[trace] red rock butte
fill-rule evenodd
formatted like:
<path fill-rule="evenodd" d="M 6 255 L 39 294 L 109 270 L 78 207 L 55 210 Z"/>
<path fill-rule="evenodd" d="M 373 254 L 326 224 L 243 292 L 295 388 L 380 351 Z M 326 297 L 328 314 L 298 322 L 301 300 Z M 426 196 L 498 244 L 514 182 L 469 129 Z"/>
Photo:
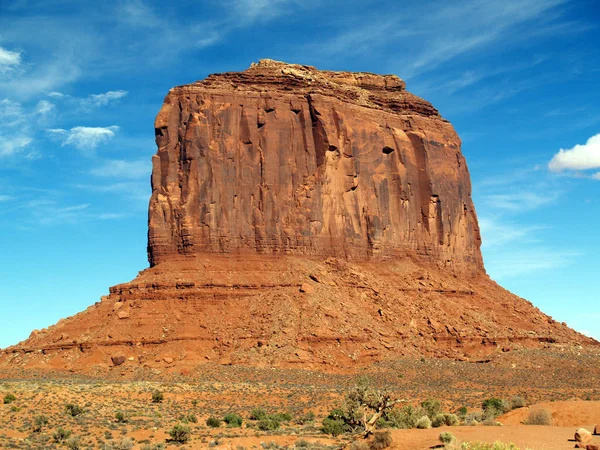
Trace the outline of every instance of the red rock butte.
<path fill-rule="evenodd" d="M 158 153 L 153 157 L 152 192 L 149 208 L 148 253 L 150 266 L 131 282 L 112 287 L 109 294 L 83 312 L 33 334 L 28 339 L 1 352 L 0 366 L 91 371 L 145 367 L 178 370 L 209 362 L 316 368 L 348 368 L 402 356 L 431 356 L 473 360 L 515 348 L 598 343 L 553 320 L 526 301 L 501 288 L 486 275 L 480 250 L 481 238 L 471 195 L 470 177 L 455 129 L 430 103 L 406 91 L 404 82 L 395 75 L 323 71 L 307 66 L 264 60 L 242 72 L 212 75 L 201 81 L 171 89 L 154 123 Z"/>

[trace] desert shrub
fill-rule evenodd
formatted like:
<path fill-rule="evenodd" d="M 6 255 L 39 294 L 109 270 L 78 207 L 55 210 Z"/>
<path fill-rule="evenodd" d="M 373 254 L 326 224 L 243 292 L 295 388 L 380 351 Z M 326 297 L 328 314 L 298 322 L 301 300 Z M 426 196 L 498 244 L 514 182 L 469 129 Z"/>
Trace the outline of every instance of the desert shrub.
<path fill-rule="evenodd" d="M 309 448 L 311 447 L 311 443 L 310 442 L 305 440 L 306 439 L 300 439 L 296 441 L 294 445 L 295 448 Z"/>
<path fill-rule="evenodd" d="M 519 450 L 518 447 L 511 443 L 508 444 L 497 441 L 492 444 L 479 442 L 471 442 L 473 443 L 466 442 L 461 443 L 461 450 Z"/>
<path fill-rule="evenodd" d="M 520 396 L 513 396 L 511 400 L 511 409 L 515 409 L 524 407 L 526 404 L 526 402 L 524 398 Z"/>
<path fill-rule="evenodd" d="M 5 395 L 3 401 L 4 404 L 9 404 L 15 401 L 16 401 L 16 397 L 14 394 L 10 393 L 9 393 Z"/>
<path fill-rule="evenodd" d="M 370 448 L 367 442 L 358 440 L 353 442 L 352 443 L 350 446 L 350 450 L 370 450 Z"/>
<path fill-rule="evenodd" d="M 224 416 L 224 421 L 228 426 L 233 427 L 241 427 L 241 426 L 243 422 L 243 418 L 239 415 L 235 413 L 229 413 Z"/>
<path fill-rule="evenodd" d="M 431 419 L 431 423 L 432 427 L 437 428 L 435 427 L 440 427 L 446 424 L 445 417 L 443 413 L 438 413 Z"/>
<path fill-rule="evenodd" d="M 431 428 L 432 424 L 432 423 L 429 417 L 425 415 L 417 420 L 415 427 L 419 429 L 427 429 Z"/>
<path fill-rule="evenodd" d="M 121 441 L 116 444 L 115 445 L 115 450 L 131 450 L 135 445 L 134 441 L 130 438 L 124 437 Z"/>
<path fill-rule="evenodd" d="M 267 416 L 267 412 L 265 409 L 261 408 L 254 408 L 251 412 L 249 418 L 251 420 L 260 420 Z"/>
<path fill-rule="evenodd" d="M 414 428 L 418 420 L 427 413 L 421 408 L 410 405 L 406 405 L 401 408 L 392 408 L 385 412 L 382 417 L 382 421 L 377 423 L 382 427 L 389 427 L 403 429 L 407 429 Z"/>
<path fill-rule="evenodd" d="M 219 418 L 212 416 L 210 416 L 206 421 L 206 425 L 213 428 L 217 428 L 220 427 L 221 423 L 221 421 Z"/>
<path fill-rule="evenodd" d="M 466 406 L 461 406 L 457 411 L 458 415 L 463 418 L 466 416 L 468 411 Z"/>
<path fill-rule="evenodd" d="M 282 422 L 288 422 L 292 420 L 292 415 L 289 413 L 279 413 L 275 414 L 280 420 Z"/>
<path fill-rule="evenodd" d="M 424 401 L 423 401 L 421 405 L 421 406 L 429 418 L 432 419 L 438 414 L 441 412 L 441 404 L 439 400 L 433 399 L 428 399 Z"/>
<path fill-rule="evenodd" d="M 485 400 L 482 404 L 483 414 L 483 419 L 492 419 L 510 410 L 511 409 L 509 403 L 499 398 L 490 398 Z"/>
<path fill-rule="evenodd" d="M 346 423 L 342 419 L 336 418 L 327 417 L 323 419 L 321 430 L 323 433 L 333 435 L 331 436 L 336 437 L 348 431 Z"/>
<path fill-rule="evenodd" d="M 152 402 L 155 403 L 159 403 L 163 401 L 164 397 L 163 393 L 162 392 L 158 390 L 154 390 L 152 394 Z"/>
<path fill-rule="evenodd" d="M 265 431 L 270 431 L 279 429 L 281 425 L 281 418 L 277 415 L 267 415 L 258 421 L 257 425 L 258 429 Z"/>
<path fill-rule="evenodd" d="M 65 441 L 65 446 L 70 450 L 79 450 L 81 449 L 81 445 L 80 438 L 75 436 L 72 436 Z"/>
<path fill-rule="evenodd" d="M 38 415 L 34 417 L 32 429 L 33 432 L 41 432 L 41 431 L 45 425 L 46 426 L 49 422 L 49 420 L 47 416 L 43 415 Z"/>
<path fill-rule="evenodd" d="M 383 432 L 375 432 L 373 435 L 373 439 L 369 446 L 371 450 L 379 450 L 387 448 L 391 445 L 392 441 L 391 433 L 388 431 Z"/>
<path fill-rule="evenodd" d="M 459 425 L 460 421 L 459 417 L 457 415 L 449 413 L 444 413 L 445 423 L 448 426 L 455 426 Z"/>
<path fill-rule="evenodd" d="M 73 417 L 79 416 L 80 415 L 84 413 L 84 409 L 76 404 L 69 403 L 65 405 L 65 412 L 69 415 Z"/>
<path fill-rule="evenodd" d="M 551 415 L 547 410 L 543 409 L 535 409 L 530 411 L 527 418 L 524 422 L 527 425 L 552 425 L 552 419 Z"/>
<path fill-rule="evenodd" d="M 119 423 L 126 423 L 128 420 L 127 416 L 121 411 L 117 411 L 115 415 L 116 422 Z"/>
<path fill-rule="evenodd" d="M 66 430 L 61 427 L 59 427 L 53 434 L 53 440 L 57 443 L 61 443 L 68 439 L 70 436 L 72 432 L 68 430 Z"/>
<path fill-rule="evenodd" d="M 191 435 L 191 431 L 190 427 L 182 424 L 175 424 L 167 433 L 171 436 L 171 441 L 181 443 L 185 443 L 189 440 Z"/>
<path fill-rule="evenodd" d="M 189 414 L 182 415 L 180 418 L 180 420 L 184 423 L 198 423 L 198 421 L 197 416 L 193 413 L 187 413 Z"/>
<path fill-rule="evenodd" d="M 315 413 L 311 411 L 309 411 L 303 415 L 299 417 L 295 420 L 297 424 L 301 425 L 305 425 L 314 422 L 316 417 Z"/>
<path fill-rule="evenodd" d="M 467 425 L 476 425 L 483 421 L 483 413 L 478 411 L 477 412 L 473 412 L 466 415 L 464 419 L 464 424 Z"/>
<path fill-rule="evenodd" d="M 439 440 L 444 444 L 449 444 L 455 442 L 456 440 L 455 436 L 452 433 L 448 432 L 441 432 L 439 436 Z"/>

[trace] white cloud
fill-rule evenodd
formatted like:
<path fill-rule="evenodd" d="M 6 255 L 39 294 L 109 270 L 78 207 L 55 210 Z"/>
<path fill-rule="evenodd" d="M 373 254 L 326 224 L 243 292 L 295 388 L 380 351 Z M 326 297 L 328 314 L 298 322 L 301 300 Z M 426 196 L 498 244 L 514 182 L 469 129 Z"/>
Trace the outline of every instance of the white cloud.
<path fill-rule="evenodd" d="M 540 190 L 540 191 L 523 190 L 518 192 L 498 194 L 489 194 L 484 197 L 485 204 L 497 210 L 503 210 L 511 212 L 517 212 L 531 210 L 556 201 L 559 197 L 559 191 Z"/>
<path fill-rule="evenodd" d="M 0 202 L 3 202 L 8 201 L 12 199 L 12 197 L 8 195 L 4 195 L 0 194 Z"/>
<path fill-rule="evenodd" d="M 119 130 L 119 126 L 99 127 L 87 127 L 82 126 L 69 129 L 71 130 L 59 129 L 51 129 L 47 130 L 51 135 L 62 141 L 62 145 L 71 145 L 84 152 L 92 150 L 105 143 L 115 136 L 115 133 Z"/>
<path fill-rule="evenodd" d="M 547 228 L 546 226 L 536 225 L 526 225 L 510 222 L 502 219 L 485 217 L 479 218 L 479 224 L 482 236 L 482 248 L 493 248 L 502 247 L 512 243 L 517 243 L 522 246 L 525 243 L 537 242 L 538 240 L 535 236 L 538 232 Z"/>
<path fill-rule="evenodd" d="M 548 164 L 548 169 L 554 172 L 559 172 L 567 170 L 584 170 L 600 168 L 600 133 L 589 138 L 585 144 L 578 144 L 569 149 L 561 149 L 556 153 Z M 592 176 L 597 179 L 598 174 Z"/>
<path fill-rule="evenodd" d="M 96 166 L 89 172 L 93 175 L 101 177 L 114 177 L 122 179 L 125 178 L 133 179 L 151 175 L 150 174 L 151 170 L 150 161 L 146 160 L 129 161 L 123 160 L 109 160 Z"/>
<path fill-rule="evenodd" d="M 488 253 L 484 256 L 487 272 L 497 281 L 502 279 L 519 277 L 535 272 L 557 269 L 561 269 L 571 264 L 576 257 L 581 256 L 581 253 L 570 251 L 565 251 L 540 247 L 531 247 L 524 248 L 517 248 L 513 247 L 504 250 L 498 249 L 492 253 Z"/>
<path fill-rule="evenodd" d="M 81 102 L 85 106 L 105 106 L 112 102 L 122 98 L 128 94 L 128 92 L 123 90 L 118 90 L 116 91 L 109 91 L 105 93 L 101 94 L 93 94 L 88 97 Z"/>
<path fill-rule="evenodd" d="M 40 100 L 36 106 L 34 113 L 37 115 L 45 116 L 49 114 L 55 110 L 55 105 L 46 100 Z"/>
<path fill-rule="evenodd" d="M 19 102 L 15 102 L 5 98 L 0 101 L 0 119 L 2 127 L 13 127 L 22 124 L 25 120 L 26 116 L 20 103 Z"/>
<path fill-rule="evenodd" d="M 13 68 L 21 64 L 21 56 L 20 52 L 10 51 L 0 46 L 0 72 Z"/>
<path fill-rule="evenodd" d="M 0 135 L 0 157 L 4 157 L 11 156 L 20 152 L 31 144 L 33 140 L 31 137 L 25 136 L 16 136 L 12 137 Z"/>

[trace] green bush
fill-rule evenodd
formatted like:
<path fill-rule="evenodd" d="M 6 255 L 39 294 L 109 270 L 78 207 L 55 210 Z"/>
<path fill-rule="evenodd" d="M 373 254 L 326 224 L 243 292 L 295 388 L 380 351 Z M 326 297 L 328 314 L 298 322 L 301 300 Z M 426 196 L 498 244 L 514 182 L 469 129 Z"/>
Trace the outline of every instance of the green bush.
<path fill-rule="evenodd" d="M 442 427 L 440 426 L 446 425 L 445 415 L 442 413 L 438 413 L 432 418 L 431 422 L 431 426 L 435 428 L 438 427 Z"/>
<path fill-rule="evenodd" d="M 185 443 L 189 440 L 191 435 L 191 431 L 190 427 L 182 424 L 177 424 L 167 432 L 171 437 L 171 441 L 181 443 Z"/>
<path fill-rule="evenodd" d="M 180 418 L 180 420 L 184 423 L 197 423 L 198 421 L 197 416 L 193 413 L 188 413 L 190 414 L 182 415 Z"/>
<path fill-rule="evenodd" d="M 427 413 L 421 408 L 410 405 L 406 405 L 401 408 L 394 408 L 390 409 L 383 414 L 381 422 L 377 424 L 382 427 L 389 427 L 403 429 L 415 428 L 417 421 Z"/>
<path fill-rule="evenodd" d="M 279 413 L 275 414 L 280 420 L 282 422 L 288 422 L 292 420 L 292 415 L 289 413 Z"/>
<path fill-rule="evenodd" d="M 206 421 L 206 425 L 213 428 L 217 428 L 220 427 L 221 423 L 221 421 L 219 418 L 212 416 L 210 416 Z"/>
<path fill-rule="evenodd" d="M 224 416 L 224 421 L 228 426 L 233 427 L 241 427 L 243 422 L 243 418 L 239 415 L 235 413 L 229 413 Z"/>
<path fill-rule="evenodd" d="M 452 433 L 448 432 L 441 432 L 439 436 L 439 440 L 444 444 L 450 444 L 456 441 L 456 439 L 454 435 Z"/>
<path fill-rule="evenodd" d="M 346 424 L 343 420 L 338 418 L 336 419 L 329 417 L 323 419 L 321 430 L 323 433 L 332 435 L 334 437 L 344 434 L 347 430 Z"/>
<path fill-rule="evenodd" d="M 526 402 L 524 398 L 520 396 L 513 396 L 511 400 L 511 409 L 515 409 L 524 407 L 525 405 L 526 407 Z"/>
<path fill-rule="evenodd" d="M 73 417 L 79 416 L 80 415 L 84 413 L 84 409 L 76 404 L 69 403 L 65 405 L 65 412 L 69 415 Z"/>
<path fill-rule="evenodd" d="M 61 443 L 68 439 L 70 436 L 72 432 L 68 430 L 62 429 L 64 428 L 60 427 L 53 433 L 53 440 L 57 443 Z"/>
<path fill-rule="evenodd" d="M 267 415 L 258 421 L 257 426 L 260 430 L 266 431 L 270 431 L 279 429 L 281 425 L 281 419 L 276 415 Z"/>
<path fill-rule="evenodd" d="M 261 408 L 254 408 L 251 412 L 249 419 L 254 420 L 260 420 L 266 417 L 267 416 L 267 412 L 265 409 Z"/>
<path fill-rule="evenodd" d="M 473 443 L 466 442 L 461 443 L 461 450 L 519 450 L 518 447 L 511 443 L 508 444 L 497 441 L 493 444 L 478 442 L 471 442 Z"/>
<path fill-rule="evenodd" d="M 433 399 L 428 399 L 424 401 L 423 401 L 421 405 L 421 406 L 425 411 L 425 412 L 430 419 L 433 419 L 437 414 L 441 412 L 441 404 L 439 400 Z"/>
<path fill-rule="evenodd" d="M 389 447 L 392 443 L 392 439 L 391 434 L 388 430 L 384 432 L 375 432 L 373 435 L 373 439 L 370 444 L 370 450 L 381 450 Z"/>
<path fill-rule="evenodd" d="M 163 401 L 164 397 L 163 393 L 162 392 L 158 390 L 154 390 L 152 394 L 152 402 L 155 403 L 159 403 Z"/>
<path fill-rule="evenodd" d="M 15 401 L 16 401 L 16 396 L 11 393 L 9 393 L 5 395 L 3 401 L 4 404 L 9 404 Z"/>
<path fill-rule="evenodd" d="M 300 425 L 305 425 L 314 422 L 316 417 L 315 413 L 311 411 L 308 411 L 308 412 L 301 416 L 296 419 L 296 423 Z"/>
<path fill-rule="evenodd" d="M 458 411 L 457 410 L 459 416 L 463 418 L 466 416 L 468 411 L 466 406 L 463 406 L 459 408 Z"/>
<path fill-rule="evenodd" d="M 73 436 L 68 439 L 65 442 L 66 447 L 70 450 L 79 450 L 81 449 L 81 445 L 80 438 L 75 436 Z"/>
<path fill-rule="evenodd" d="M 543 409 L 535 409 L 530 411 L 527 418 L 524 422 L 527 425 L 552 425 L 552 419 L 551 415 L 547 410 Z"/>
<path fill-rule="evenodd" d="M 419 429 L 427 429 L 431 428 L 432 424 L 432 423 L 428 416 L 425 415 L 417 420 L 415 427 Z"/>
<path fill-rule="evenodd" d="M 41 432 L 41 431 L 45 425 L 46 426 L 49 422 L 48 417 L 44 415 L 38 415 L 34 417 L 34 419 L 32 429 L 35 432 Z"/>
<path fill-rule="evenodd" d="M 115 415 L 116 422 L 119 423 L 126 423 L 128 420 L 127 416 L 121 411 L 117 411 Z"/>
<path fill-rule="evenodd" d="M 488 419 L 492 419 L 510 410 L 510 405 L 505 401 L 499 398 L 488 398 L 482 403 L 483 415 L 484 420 Z"/>

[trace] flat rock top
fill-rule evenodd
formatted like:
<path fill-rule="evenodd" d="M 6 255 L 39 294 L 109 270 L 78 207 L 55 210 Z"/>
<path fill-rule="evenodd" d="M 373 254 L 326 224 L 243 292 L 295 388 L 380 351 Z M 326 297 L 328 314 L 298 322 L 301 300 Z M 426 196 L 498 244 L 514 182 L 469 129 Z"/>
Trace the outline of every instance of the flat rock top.
<path fill-rule="evenodd" d="M 251 92 L 271 94 L 275 92 L 301 94 L 318 94 L 330 96 L 362 106 L 397 113 L 414 113 L 430 117 L 441 118 L 439 112 L 428 102 L 406 91 L 406 83 L 396 75 L 382 75 L 365 72 L 355 72 L 319 70 L 312 66 L 293 64 L 267 59 L 262 59 L 243 72 L 231 72 L 209 75 L 206 79 L 189 84 L 172 88 L 171 93 L 185 93 L 206 90 L 230 92 L 239 90 L 247 94 Z"/>

